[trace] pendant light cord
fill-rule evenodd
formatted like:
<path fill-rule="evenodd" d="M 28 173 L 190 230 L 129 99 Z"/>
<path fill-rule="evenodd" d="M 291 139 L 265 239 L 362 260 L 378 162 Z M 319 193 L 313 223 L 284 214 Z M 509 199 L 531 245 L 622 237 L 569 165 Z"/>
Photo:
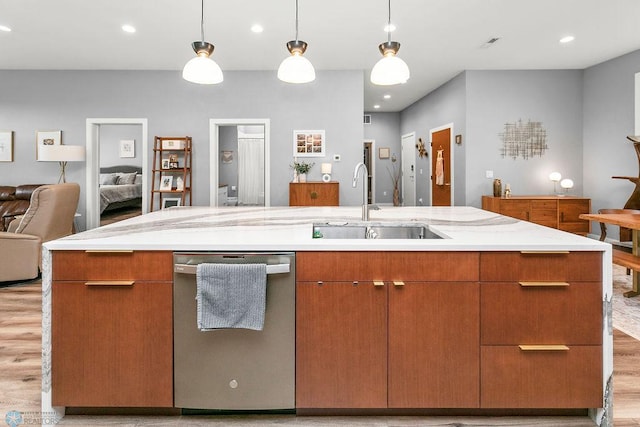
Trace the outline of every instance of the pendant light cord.
<path fill-rule="evenodd" d="M 296 6 L 295 11 L 296 9 L 295 24 L 295 37 L 296 43 L 298 40 L 298 0 L 296 0 Z"/>
<path fill-rule="evenodd" d="M 391 41 L 391 0 L 388 0 L 388 23 L 387 27 L 388 39 L 389 44 Z"/>
<path fill-rule="evenodd" d="M 205 40 L 204 38 L 204 0 L 201 0 L 201 41 L 205 42 L 203 41 Z"/>

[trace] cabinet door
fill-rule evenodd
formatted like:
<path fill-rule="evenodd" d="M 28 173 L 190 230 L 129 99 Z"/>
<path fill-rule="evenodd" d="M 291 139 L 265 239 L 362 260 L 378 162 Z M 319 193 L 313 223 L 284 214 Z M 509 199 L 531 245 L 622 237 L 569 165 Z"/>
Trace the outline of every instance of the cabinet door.
<path fill-rule="evenodd" d="M 376 287 L 370 282 L 361 282 L 356 285 L 351 282 L 326 282 L 320 286 L 317 282 L 298 282 L 296 290 L 296 408 L 385 408 L 387 403 L 387 286 Z"/>
<path fill-rule="evenodd" d="M 584 234 L 588 234 L 590 230 L 590 222 L 579 218 L 579 214 L 588 214 L 590 211 L 590 199 L 568 199 L 559 201 L 559 229 L 570 232 Z"/>
<path fill-rule="evenodd" d="M 529 200 L 502 199 L 501 199 L 500 202 L 500 213 L 503 215 L 515 218 L 522 220 L 529 221 L 530 219 L 530 205 Z"/>
<path fill-rule="evenodd" d="M 52 295 L 52 373 L 53 405 L 60 406 L 141 407 L 173 407 L 173 387 L 172 286 L 171 282 L 137 282 L 132 285 L 104 286 L 93 286 L 80 282 L 54 281 Z"/>
<path fill-rule="evenodd" d="M 402 286 L 390 285 L 389 294 L 389 408 L 479 408 L 479 284 L 475 282 L 410 282 Z"/>

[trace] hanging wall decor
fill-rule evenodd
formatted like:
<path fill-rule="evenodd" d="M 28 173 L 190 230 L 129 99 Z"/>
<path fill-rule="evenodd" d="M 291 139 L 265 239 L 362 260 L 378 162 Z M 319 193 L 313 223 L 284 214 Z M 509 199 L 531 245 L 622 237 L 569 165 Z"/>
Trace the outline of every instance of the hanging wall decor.
<path fill-rule="evenodd" d="M 499 134 L 503 143 L 501 150 L 502 157 L 510 157 L 514 159 L 521 157 L 525 160 L 535 156 L 541 157 L 548 147 L 546 143 L 546 131 L 543 127 L 541 122 L 532 122 L 530 119 L 526 124 L 520 119 L 515 123 L 505 123 L 504 132 Z"/>
<path fill-rule="evenodd" d="M 427 156 L 427 151 L 425 145 L 425 144 L 422 139 L 423 138 L 419 138 L 418 141 L 417 145 L 416 143 L 416 148 L 418 152 L 419 157 L 422 158 Z"/>

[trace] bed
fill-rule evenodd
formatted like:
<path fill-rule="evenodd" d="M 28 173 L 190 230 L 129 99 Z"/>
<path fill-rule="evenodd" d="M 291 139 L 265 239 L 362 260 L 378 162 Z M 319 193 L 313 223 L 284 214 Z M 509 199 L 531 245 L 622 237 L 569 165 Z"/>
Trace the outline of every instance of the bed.
<path fill-rule="evenodd" d="M 100 213 L 117 209 L 128 207 L 134 207 L 141 208 L 142 204 L 142 168 L 138 166 L 124 165 L 118 166 L 100 167 L 100 174 L 99 184 L 100 194 Z"/>

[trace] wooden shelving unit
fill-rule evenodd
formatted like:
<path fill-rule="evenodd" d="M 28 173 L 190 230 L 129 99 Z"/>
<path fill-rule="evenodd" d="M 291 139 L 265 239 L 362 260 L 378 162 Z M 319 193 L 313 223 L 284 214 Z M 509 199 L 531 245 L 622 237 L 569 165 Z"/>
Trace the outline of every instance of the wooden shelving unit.
<path fill-rule="evenodd" d="M 165 207 L 180 205 L 181 206 L 192 205 L 191 193 L 192 189 L 191 175 L 192 155 L 192 140 L 190 136 L 176 137 L 165 137 L 155 136 L 154 143 L 154 156 L 152 174 L 152 185 L 149 211 L 159 210 Z"/>

